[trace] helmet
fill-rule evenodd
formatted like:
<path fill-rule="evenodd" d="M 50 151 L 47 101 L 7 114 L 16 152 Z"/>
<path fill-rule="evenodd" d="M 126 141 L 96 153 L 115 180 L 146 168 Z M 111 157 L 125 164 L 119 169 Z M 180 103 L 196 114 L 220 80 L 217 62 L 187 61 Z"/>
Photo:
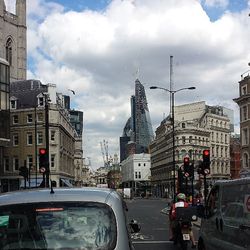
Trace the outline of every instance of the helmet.
<path fill-rule="evenodd" d="M 182 200 L 186 201 L 184 200 L 186 200 L 186 195 L 183 193 L 179 193 L 176 197 L 177 201 Z"/>

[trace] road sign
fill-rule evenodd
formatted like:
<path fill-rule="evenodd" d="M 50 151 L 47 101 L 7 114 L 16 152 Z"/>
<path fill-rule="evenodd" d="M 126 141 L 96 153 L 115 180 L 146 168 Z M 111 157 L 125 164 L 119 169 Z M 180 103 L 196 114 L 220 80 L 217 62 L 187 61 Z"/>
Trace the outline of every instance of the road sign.
<path fill-rule="evenodd" d="M 246 213 L 250 213 L 250 195 L 245 195 L 244 206 L 244 210 Z"/>
<path fill-rule="evenodd" d="M 46 170 L 45 167 L 41 167 L 39 171 L 41 172 L 39 173 L 45 173 Z"/>

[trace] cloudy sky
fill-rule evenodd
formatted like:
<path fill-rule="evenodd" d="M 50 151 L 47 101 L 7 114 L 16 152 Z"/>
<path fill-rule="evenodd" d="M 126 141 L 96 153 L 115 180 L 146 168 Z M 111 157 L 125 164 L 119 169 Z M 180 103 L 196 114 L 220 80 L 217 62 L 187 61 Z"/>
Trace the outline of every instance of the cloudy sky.
<path fill-rule="evenodd" d="M 148 89 L 153 85 L 169 88 L 170 76 L 170 55 L 173 55 L 173 79 L 174 89 L 195 86 L 196 90 L 179 92 L 175 97 L 175 105 L 205 100 L 208 105 L 220 105 L 233 109 L 235 113 L 235 129 L 239 132 L 239 109 L 232 99 L 238 97 L 238 82 L 241 78 L 241 74 L 250 69 L 248 65 L 250 58 L 250 21 L 249 12 L 250 0 L 92 0 L 27 0 L 27 11 L 28 79 L 38 79 L 45 83 L 55 83 L 59 92 L 71 96 L 72 103 L 71 108 L 84 111 L 84 157 L 90 158 L 93 170 L 103 164 L 100 142 L 104 140 L 108 141 L 110 155 L 119 154 L 119 140 L 124 126 L 130 115 L 130 96 L 134 94 L 134 82 L 137 76 L 145 88 L 154 131 L 164 117 L 169 113 L 169 94 L 164 91 Z M 5 0 L 8 10 L 14 12 L 14 0 Z M 77 95 L 72 94 L 68 89 L 73 89 Z"/>

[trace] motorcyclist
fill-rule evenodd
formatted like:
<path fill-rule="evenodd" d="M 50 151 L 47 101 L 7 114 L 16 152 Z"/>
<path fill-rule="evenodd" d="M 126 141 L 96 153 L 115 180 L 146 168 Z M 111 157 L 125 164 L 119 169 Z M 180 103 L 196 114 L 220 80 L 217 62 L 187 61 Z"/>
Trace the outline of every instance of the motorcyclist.
<path fill-rule="evenodd" d="M 187 201 L 186 200 L 186 195 L 183 193 L 178 193 L 176 197 L 176 202 L 172 204 L 169 214 L 171 233 L 173 235 L 174 230 L 176 226 L 177 221 L 176 220 L 176 208 L 179 207 L 183 207 L 187 208 L 189 205 Z M 193 231 L 192 233 L 192 229 L 190 226 L 190 237 L 192 244 L 192 248 L 196 248 L 196 244 L 194 238 Z"/>

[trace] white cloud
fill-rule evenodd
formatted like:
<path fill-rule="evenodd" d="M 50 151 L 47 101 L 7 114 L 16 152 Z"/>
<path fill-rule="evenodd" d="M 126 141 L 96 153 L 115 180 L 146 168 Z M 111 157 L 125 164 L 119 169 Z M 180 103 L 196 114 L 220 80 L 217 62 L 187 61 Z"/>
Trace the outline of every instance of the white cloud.
<path fill-rule="evenodd" d="M 169 56 L 174 55 L 174 89 L 195 85 L 198 89 L 185 93 L 179 93 L 176 97 L 176 105 L 195 101 L 206 100 L 208 104 L 223 105 L 236 109 L 237 105 L 231 100 L 238 96 L 238 83 L 240 74 L 246 70 L 249 60 L 249 19 L 247 10 L 237 14 L 226 13 L 218 20 L 212 23 L 198 0 L 123 0 L 113 0 L 105 11 L 100 12 L 87 10 L 82 12 L 70 11 L 66 12 L 62 5 L 50 3 L 48 4 L 41 0 L 28 0 L 28 54 L 34 63 L 27 75 L 40 79 L 45 83 L 51 82 L 56 83 L 59 91 L 69 95 L 68 88 L 74 89 L 77 94 L 71 98 L 75 108 L 84 111 L 84 149 L 85 157 L 91 157 L 92 164 L 95 168 L 103 164 L 99 142 L 104 139 L 109 140 L 110 154 L 119 153 L 119 137 L 130 114 L 130 97 L 134 92 L 135 73 L 138 67 L 140 71 L 139 78 L 145 85 L 148 103 L 154 128 L 160 123 L 164 113 L 169 114 L 169 95 L 163 92 L 149 90 L 149 85 L 169 86 Z M 218 4 L 226 6 L 226 1 L 205 1 L 211 5 Z"/>

